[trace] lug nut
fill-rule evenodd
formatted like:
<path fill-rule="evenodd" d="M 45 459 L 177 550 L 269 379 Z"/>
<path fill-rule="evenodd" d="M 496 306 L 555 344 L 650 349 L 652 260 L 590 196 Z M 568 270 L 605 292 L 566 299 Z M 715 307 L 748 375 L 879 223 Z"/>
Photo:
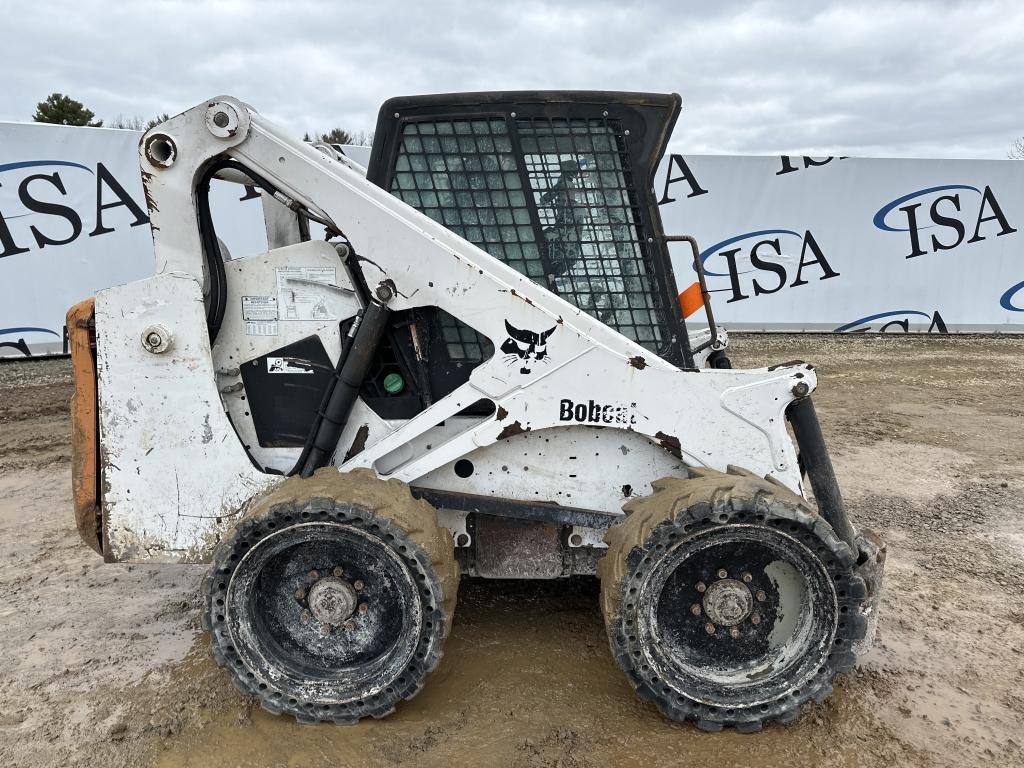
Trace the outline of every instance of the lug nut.
<path fill-rule="evenodd" d="M 308 610 L 304 610 L 300 615 L 300 619 L 301 623 L 308 623 L 311 618 L 311 612 Z"/>
<path fill-rule="evenodd" d="M 705 624 L 705 629 L 706 633 L 710 634 L 714 634 L 716 630 L 715 624 L 709 622 Z"/>
<path fill-rule="evenodd" d="M 304 599 L 306 595 L 305 589 L 299 588 L 294 592 L 295 599 L 300 601 Z"/>
<path fill-rule="evenodd" d="M 691 613 L 695 616 L 700 616 L 702 611 L 701 606 L 695 603 L 691 607 Z"/>
<path fill-rule="evenodd" d="M 732 627 L 729 632 L 730 636 L 734 639 L 738 639 L 740 636 L 740 631 L 737 627 Z"/>
<path fill-rule="evenodd" d="M 762 590 L 758 590 L 755 595 L 757 601 L 762 602 L 766 601 L 766 593 Z"/>
<path fill-rule="evenodd" d="M 334 577 L 341 578 L 344 576 L 344 570 L 339 566 L 333 569 L 332 574 Z"/>
<path fill-rule="evenodd" d="M 751 623 L 756 626 L 760 624 L 761 618 L 759 614 L 755 613 L 751 615 Z"/>
<path fill-rule="evenodd" d="M 353 588 L 358 591 L 361 591 L 364 587 L 365 586 L 363 581 L 361 580 L 356 580 L 353 584 Z"/>
<path fill-rule="evenodd" d="M 726 569 L 719 569 L 717 573 L 718 578 L 721 579 L 726 579 L 728 575 Z"/>
<path fill-rule="evenodd" d="M 332 628 L 330 624 L 325 623 L 320 626 L 320 632 L 322 636 L 326 636 L 330 634 Z"/>
<path fill-rule="evenodd" d="M 750 583 L 752 580 L 752 575 L 749 573 L 745 573 L 742 575 L 742 579 L 744 583 Z"/>
<path fill-rule="evenodd" d="M 361 613 L 365 613 L 367 612 L 369 607 L 367 603 L 361 603 L 358 607 L 358 611 Z"/>
<path fill-rule="evenodd" d="M 702 582 L 698 582 L 696 585 L 696 589 L 697 591 L 702 593 L 706 591 L 706 585 Z"/>
<path fill-rule="evenodd" d="M 319 579 L 320 575 L 318 571 L 317 570 L 313 570 L 308 574 L 309 579 L 314 580 L 314 581 Z"/>
<path fill-rule="evenodd" d="M 349 621 L 344 624 L 345 629 L 350 631 L 355 629 L 355 625 L 353 621 Z"/>

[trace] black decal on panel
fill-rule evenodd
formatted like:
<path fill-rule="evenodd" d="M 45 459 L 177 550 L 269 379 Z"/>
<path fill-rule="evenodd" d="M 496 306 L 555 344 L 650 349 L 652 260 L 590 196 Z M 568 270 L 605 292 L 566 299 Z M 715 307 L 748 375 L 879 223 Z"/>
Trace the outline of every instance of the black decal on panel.
<path fill-rule="evenodd" d="M 501 345 L 501 350 L 505 355 L 506 365 L 512 365 L 521 361 L 520 374 L 531 374 L 533 362 L 551 363 L 547 353 L 547 339 L 556 330 L 557 326 L 540 333 L 533 331 L 515 328 L 506 319 L 505 324 L 509 338 Z"/>

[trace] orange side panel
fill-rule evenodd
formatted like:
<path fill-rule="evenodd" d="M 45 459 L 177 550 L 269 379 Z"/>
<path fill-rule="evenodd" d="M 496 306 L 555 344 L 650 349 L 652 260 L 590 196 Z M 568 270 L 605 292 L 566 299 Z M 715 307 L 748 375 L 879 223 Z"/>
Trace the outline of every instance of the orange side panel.
<path fill-rule="evenodd" d="M 682 292 L 678 295 L 684 318 L 686 318 L 701 308 L 704 304 L 699 282 L 694 282 Z"/>
<path fill-rule="evenodd" d="M 90 298 L 73 306 L 67 313 L 67 324 L 75 390 L 70 403 L 72 426 L 72 483 L 75 519 L 80 536 L 91 547 L 102 554 L 102 519 L 100 507 L 97 371 L 94 344 L 94 299 Z"/>

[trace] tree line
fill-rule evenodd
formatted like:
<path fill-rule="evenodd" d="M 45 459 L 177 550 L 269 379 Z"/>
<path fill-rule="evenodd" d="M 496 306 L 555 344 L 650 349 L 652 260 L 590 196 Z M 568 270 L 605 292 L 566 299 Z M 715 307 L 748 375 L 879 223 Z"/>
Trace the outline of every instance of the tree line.
<path fill-rule="evenodd" d="M 36 122 L 71 126 L 100 127 L 141 131 L 146 131 L 169 119 L 170 115 L 166 112 L 148 120 L 141 116 L 126 116 L 120 113 L 105 125 L 103 120 L 95 119 L 96 115 L 81 102 L 59 92 L 54 92 L 38 103 L 32 119 Z M 334 144 L 353 144 L 367 146 L 372 145 L 373 133 L 348 131 L 337 127 L 325 132 L 305 133 L 304 141 Z"/>
<path fill-rule="evenodd" d="M 32 120 L 37 122 L 77 126 L 103 127 L 103 120 L 94 120 L 95 114 L 80 102 L 66 95 L 59 93 L 53 93 L 38 104 Z M 364 131 L 355 133 L 337 127 L 325 132 L 304 133 L 303 141 L 368 146 L 372 145 L 373 133 Z M 119 114 L 105 127 L 143 131 L 148 130 L 169 118 L 167 112 L 147 121 L 141 116 L 128 117 Z M 1011 144 L 1006 155 L 1011 159 L 1024 160 L 1024 137 L 1018 137 Z"/>

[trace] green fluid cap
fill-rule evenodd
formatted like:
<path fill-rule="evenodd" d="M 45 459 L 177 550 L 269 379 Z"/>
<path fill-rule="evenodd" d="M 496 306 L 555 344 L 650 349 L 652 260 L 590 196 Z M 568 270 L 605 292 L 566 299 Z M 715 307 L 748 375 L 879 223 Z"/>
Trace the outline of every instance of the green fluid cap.
<path fill-rule="evenodd" d="M 389 373 L 384 377 L 383 386 L 386 392 L 393 395 L 399 393 L 403 390 L 405 385 L 403 377 L 397 373 Z"/>

